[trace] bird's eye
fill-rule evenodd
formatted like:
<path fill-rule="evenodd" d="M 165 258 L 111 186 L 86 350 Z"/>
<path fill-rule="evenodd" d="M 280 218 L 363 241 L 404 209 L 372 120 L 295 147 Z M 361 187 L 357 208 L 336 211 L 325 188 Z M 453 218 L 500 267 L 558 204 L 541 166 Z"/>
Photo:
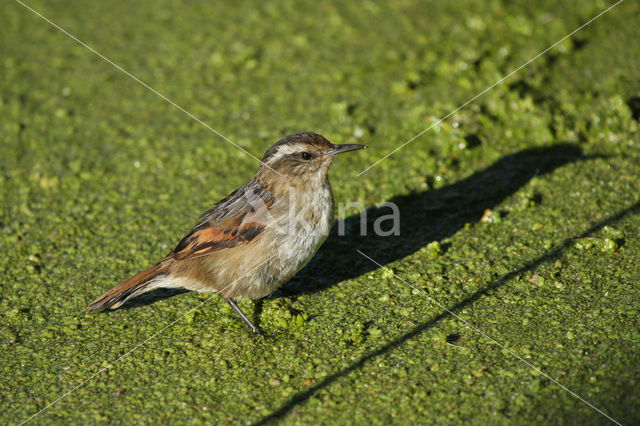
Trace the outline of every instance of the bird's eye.
<path fill-rule="evenodd" d="M 302 159 L 307 160 L 311 160 L 313 157 L 313 155 L 308 152 L 303 152 L 300 154 Z"/>

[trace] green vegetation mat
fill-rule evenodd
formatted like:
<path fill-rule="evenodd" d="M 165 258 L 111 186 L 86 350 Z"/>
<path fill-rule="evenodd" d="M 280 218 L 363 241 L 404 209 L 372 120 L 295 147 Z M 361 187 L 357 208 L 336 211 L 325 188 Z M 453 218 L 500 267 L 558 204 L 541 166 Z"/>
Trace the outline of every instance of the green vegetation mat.
<path fill-rule="evenodd" d="M 351 210 L 344 237 L 334 233 L 307 268 L 270 299 L 240 304 L 270 335 L 255 337 L 217 295 L 190 313 L 210 295 L 185 292 L 152 294 L 111 313 L 87 314 L 86 305 L 104 291 L 164 256 L 205 208 L 251 178 L 259 163 L 13 0 L 0 4 L 0 411 L 0 423 L 19 423 L 45 408 L 30 423 L 210 423 L 361 424 L 365 423 L 596 424 L 610 422 L 599 410 L 622 424 L 640 423 L 640 240 L 640 153 L 640 4 L 627 0 L 361 176 L 356 174 L 613 4 L 605 1 L 433 1 L 301 3 L 175 1 L 27 1 L 28 5 L 258 157 L 282 136 L 299 131 L 317 131 L 336 143 L 366 143 L 370 149 L 336 159 L 331 173 L 337 202 L 359 201 L 370 207 L 368 236 L 359 236 L 356 212 Z M 372 234 L 377 204 L 392 200 L 401 207 L 401 236 L 385 238 Z M 356 248 L 387 267 L 382 269 L 356 252 Z"/>

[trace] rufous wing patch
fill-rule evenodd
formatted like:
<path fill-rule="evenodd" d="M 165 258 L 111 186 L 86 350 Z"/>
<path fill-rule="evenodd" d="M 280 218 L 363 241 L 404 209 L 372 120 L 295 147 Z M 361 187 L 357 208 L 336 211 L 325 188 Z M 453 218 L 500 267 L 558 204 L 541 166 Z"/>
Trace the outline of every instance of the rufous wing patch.
<path fill-rule="evenodd" d="M 249 205 L 235 216 L 229 217 L 217 223 L 206 220 L 199 224 L 183 237 L 170 256 L 177 260 L 189 259 L 206 255 L 221 250 L 234 247 L 238 245 L 247 243 L 260 236 L 266 225 L 269 213 L 268 209 L 273 202 L 262 204 L 257 210 Z"/>

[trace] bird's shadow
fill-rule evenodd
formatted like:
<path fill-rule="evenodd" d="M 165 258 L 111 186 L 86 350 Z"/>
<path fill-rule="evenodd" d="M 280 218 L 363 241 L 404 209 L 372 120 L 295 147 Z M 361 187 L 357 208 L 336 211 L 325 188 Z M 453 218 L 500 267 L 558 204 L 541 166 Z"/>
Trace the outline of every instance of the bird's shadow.
<path fill-rule="evenodd" d="M 189 293 L 190 290 L 179 288 L 158 288 L 145 293 L 141 294 L 124 303 L 119 309 L 131 309 L 152 304 L 160 300 L 174 297 L 185 293 Z M 103 311 L 107 313 L 113 312 L 112 310 Z"/>
<path fill-rule="evenodd" d="M 464 179 L 444 187 L 394 197 L 388 201 L 398 206 L 399 214 L 399 235 L 376 235 L 373 225 L 378 219 L 383 231 L 390 231 L 392 220 L 382 218 L 392 213 L 391 207 L 369 208 L 364 216 L 357 212 L 344 220 L 343 235 L 339 235 L 339 221 L 335 224 L 328 239 L 309 264 L 272 297 L 287 297 L 320 291 L 348 279 L 354 278 L 378 268 L 375 264 L 366 259 L 354 250 L 359 249 L 383 265 L 396 261 L 417 251 L 434 241 L 440 242 L 458 232 L 465 224 L 479 221 L 487 209 L 493 209 L 503 200 L 523 186 L 535 176 L 547 174 L 568 163 L 593 157 L 587 156 L 574 144 L 558 144 L 550 146 L 526 149 L 504 157 L 485 169 L 476 172 Z M 366 236 L 361 233 L 362 217 L 366 217 Z M 540 196 L 532 193 L 534 199 Z"/>

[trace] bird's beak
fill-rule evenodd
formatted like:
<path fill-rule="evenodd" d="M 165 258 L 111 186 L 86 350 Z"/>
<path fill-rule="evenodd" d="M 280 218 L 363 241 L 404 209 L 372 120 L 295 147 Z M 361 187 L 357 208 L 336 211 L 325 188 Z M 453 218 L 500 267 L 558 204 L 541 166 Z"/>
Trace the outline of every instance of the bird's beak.
<path fill-rule="evenodd" d="M 344 144 L 342 145 L 334 145 L 334 149 L 328 152 L 327 154 L 330 155 L 335 155 L 346 152 L 355 150 L 364 149 L 368 147 L 366 145 L 354 144 Z"/>

